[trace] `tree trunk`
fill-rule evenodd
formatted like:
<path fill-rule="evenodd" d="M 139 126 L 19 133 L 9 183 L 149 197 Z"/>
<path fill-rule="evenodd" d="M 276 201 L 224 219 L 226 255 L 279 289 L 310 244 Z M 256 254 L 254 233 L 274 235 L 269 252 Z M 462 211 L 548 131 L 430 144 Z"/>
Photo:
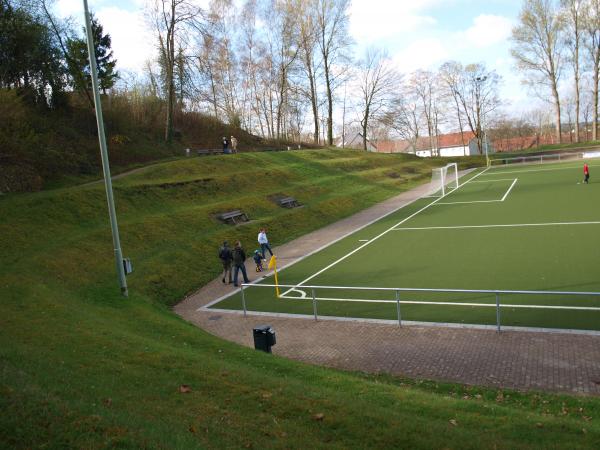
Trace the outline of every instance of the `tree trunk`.
<path fill-rule="evenodd" d="M 167 33 L 167 53 L 166 57 L 167 75 L 167 110 L 166 119 L 165 142 L 171 142 L 172 138 L 174 105 L 175 97 L 174 75 L 175 53 L 174 43 L 175 29 L 175 2 L 172 2 L 171 9 L 171 16 L 170 27 Z"/>
<path fill-rule="evenodd" d="M 556 136 L 558 144 L 562 143 L 561 122 L 561 114 L 560 99 L 559 94 L 557 88 L 556 82 L 554 81 L 552 86 L 552 90 L 555 106 L 556 130 Z"/>
<path fill-rule="evenodd" d="M 575 142 L 580 143 L 580 125 L 579 121 L 580 115 L 580 91 L 579 58 L 579 48 L 578 43 L 575 52 L 575 75 L 575 124 Z"/>
<path fill-rule="evenodd" d="M 367 106 L 363 120 L 361 122 L 363 134 L 362 139 L 363 137 L 363 150 L 367 151 L 367 132 L 368 122 L 370 110 L 369 106 Z"/>
<path fill-rule="evenodd" d="M 333 101 L 332 96 L 331 83 L 329 75 L 329 70 L 327 62 L 325 62 L 326 88 L 327 99 L 328 107 L 327 130 L 327 135 L 328 145 L 333 145 L 333 124 L 332 120 L 333 110 Z"/>
<path fill-rule="evenodd" d="M 312 65 L 307 56 L 307 65 L 308 73 L 310 84 L 310 93 L 312 110 L 313 114 L 314 124 L 314 128 L 313 139 L 314 143 L 318 145 L 319 137 L 319 122 L 317 99 L 317 94 L 316 89 L 315 82 L 312 69 Z"/>
<path fill-rule="evenodd" d="M 592 140 L 594 141 L 598 140 L 598 120 L 599 82 L 599 75 L 600 67 L 598 66 L 598 62 L 596 59 L 594 72 L 593 91 L 593 95 L 594 105 L 592 113 Z"/>

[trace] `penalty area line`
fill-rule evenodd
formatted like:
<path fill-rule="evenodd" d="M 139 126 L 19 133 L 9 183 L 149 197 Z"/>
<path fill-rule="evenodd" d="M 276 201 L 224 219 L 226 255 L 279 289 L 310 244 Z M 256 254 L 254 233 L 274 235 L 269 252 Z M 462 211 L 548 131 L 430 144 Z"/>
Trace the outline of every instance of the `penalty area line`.
<path fill-rule="evenodd" d="M 407 227 L 395 228 L 394 231 L 409 231 L 432 230 L 461 229 L 493 228 L 505 228 L 532 227 L 555 226 L 584 225 L 599 225 L 600 221 L 586 221 L 582 222 L 566 222 L 544 223 L 532 223 L 510 224 L 499 224 L 477 225 L 446 226 L 432 227 Z"/>

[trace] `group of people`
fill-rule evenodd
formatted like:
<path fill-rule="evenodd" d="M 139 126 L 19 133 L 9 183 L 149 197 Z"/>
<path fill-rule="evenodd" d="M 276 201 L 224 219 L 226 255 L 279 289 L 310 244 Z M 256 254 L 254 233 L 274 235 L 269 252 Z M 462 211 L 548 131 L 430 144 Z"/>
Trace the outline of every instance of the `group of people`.
<path fill-rule="evenodd" d="M 240 241 L 235 241 L 234 248 L 229 247 L 228 241 L 224 241 L 219 251 L 219 257 L 223 266 L 223 273 L 222 282 L 231 284 L 232 280 L 232 271 L 233 273 L 233 282 L 234 286 L 238 287 L 238 277 L 240 270 L 245 284 L 249 282 L 245 265 L 245 261 L 247 257 Z M 272 258 L 273 254 L 267 237 L 265 228 L 260 228 L 257 240 L 260 248 L 254 251 L 253 259 L 256 265 L 256 272 L 261 272 L 263 269 L 263 264 L 266 260 L 266 251 L 268 251 Z"/>
<path fill-rule="evenodd" d="M 223 151 L 225 154 L 236 153 L 237 153 L 237 146 L 238 142 L 236 138 L 232 135 L 229 140 L 226 136 L 222 138 Z"/>

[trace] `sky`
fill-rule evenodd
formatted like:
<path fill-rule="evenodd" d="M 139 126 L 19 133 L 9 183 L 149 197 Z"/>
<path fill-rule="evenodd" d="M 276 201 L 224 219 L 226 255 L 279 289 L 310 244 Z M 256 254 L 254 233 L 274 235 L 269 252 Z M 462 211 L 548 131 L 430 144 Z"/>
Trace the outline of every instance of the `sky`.
<path fill-rule="evenodd" d="M 510 35 L 519 13 L 522 0 L 353 0 L 350 12 L 350 32 L 355 42 L 355 55 L 360 56 L 368 46 L 384 47 L 400 71 L 406 73 L 419 69 L 436 70 L 444 61 L 455 60 L 465 64 L 482 62 L 502 76 L 500 95 L 506 104 L 505 109 L 515 115 L 531 107 L 531 97 L 521 82 L 510 54 Z M 118 67 L 122 70 L 140 71 L 147 60 L 153 58 L 155 51 L 154 40 L 144 18 L 143 6 L 146 0 L 88 0 L 91 9 L 111 36 Z M 82 0 L 56 0 L 55 12 L 62 17 L 72 17 L 81 22 L 83 18 Z M 209 0 L 195 0 L 201 4 L 207 4 Z"/>

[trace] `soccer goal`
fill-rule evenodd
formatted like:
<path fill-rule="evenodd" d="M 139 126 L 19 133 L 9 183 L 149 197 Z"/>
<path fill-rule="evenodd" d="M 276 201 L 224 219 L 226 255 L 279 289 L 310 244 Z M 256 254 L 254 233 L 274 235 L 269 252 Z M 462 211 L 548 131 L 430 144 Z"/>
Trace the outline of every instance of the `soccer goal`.
<path fill-rule="evenodd" d="M 446 195 L 453 190 L 458 188 L 459 185 L 458 180 L 458 172 L 456 163 L 452 163 L 442 167 L 433 169 L 432 173 L 431 188 L 431 192 L 429 196 L 434 197 L 441 197 Z"/>

